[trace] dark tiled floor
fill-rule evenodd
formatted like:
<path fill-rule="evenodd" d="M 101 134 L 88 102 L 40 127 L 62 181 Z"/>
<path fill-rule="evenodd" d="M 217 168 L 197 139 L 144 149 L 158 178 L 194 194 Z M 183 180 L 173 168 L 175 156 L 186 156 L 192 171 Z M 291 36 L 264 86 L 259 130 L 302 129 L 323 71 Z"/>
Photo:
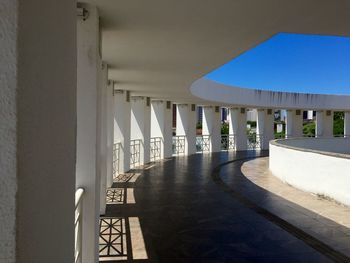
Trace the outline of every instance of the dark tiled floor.
<path fill-rule="evenodd" d="M 303 235 L 303 231 L 296 226 L 290 225 L 279 217 L 279 213 L 289 213 L 285 208 L 289 204 L 249 182 L 240 173 L 240 161 L 226 164 L 219 169 L 220 164 L 230 161 L 255 156 L 255 152 L 224 153 L 196 155 L 186 157 L 179 157 L 158 163 L 152 168 L 140 171 L 141 175 L 135 182 L 114 183 L 113 187 L 134 189 L 135 204 L 115 204 L 107 206 L 106 217 L 125 218 L 128 226 L 128 219 L 137 217 L 139 219 L 148 256 L 148 260 L 133 260 L 131 242 L 127 242 L 128 262 L 285 262 L 348 262 L 347 258 L 312 237 Z M 310 217 L 305 217 L 306 212 L 301 209 L 300 224 L 309 224 Z M 267 213 L 267 204 L 275 209 L 273 213 Z M 260 201 L 267 200 L 266 207 Z"/>

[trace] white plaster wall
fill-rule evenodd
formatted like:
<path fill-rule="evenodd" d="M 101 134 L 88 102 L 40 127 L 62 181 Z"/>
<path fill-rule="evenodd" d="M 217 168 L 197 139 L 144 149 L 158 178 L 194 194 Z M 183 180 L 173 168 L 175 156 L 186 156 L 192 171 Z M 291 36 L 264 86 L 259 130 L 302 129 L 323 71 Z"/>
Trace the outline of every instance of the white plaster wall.
<path fill-rule="evenodd" d="M 236 146 L 236 150 L 246 150 L 247 148 L 247 133 L 246 135 L 247 127 L 247 117 L 245 109 L 244 108 L 244 113 L 241 112 L 241 109 L 237 108 L 230 108 L 230 112 L 229 117 L 230 115 L 229 124 L 229 133 L 235 135 Z"/>
<path fill-rule="evenodd" d="M 0 1 L 0 34 L 1 38 L 0 59 L 0 118 L 1 122 L 0 129 L 0 214 L 1 221 L 0 228 L 0 262 L 6 262 L 11 263 L 15 262 L 16 257 L 15 253 L 16 247 L 16 194 L 17 190 L 16 159 L 16 123 L 17 119 L 16 104 L 17 74 L 17 67 L 16 67 L 18 56 L 16 49 L 17 41 L 17 1 L 11 0 Z"/>
<path fill-rule="evenodd" d="M 218 102 L 238 106 L 262 108 L 303 109 L 321 110 L 325 109 L 334 110 L 350 110 L 350 96 L 309 94 L 266 91 L 251 89 L 247 89 L 229 86 L 218 83 L 205 78 L 201 78 L 193 83 L 191 87 L 191 93 L 196 96 L 205 100 Z"/>
<path fill-rule="evenodd" d="M 317 111 L 316 114 L 316 129 L 315 131 L 316 137 L 329 137 L 333 136 L 333 112 L 329 115 L 326 114 L 326 111 Z"/>
<path fill-rule="evenodd" d="M 305 151 L 298 149 L 291 149 L 275 143 L 270 143 L 270 150 L 269 167 L 273 175 L 279 178 L 283 181 L 293 186 L 305 191 L 326 196 L 334 199 L 346 205 L 350 205 L 350 177 L 349 173 L 350 169 L 350 161 L 349 156 L 345 158 L 318 153 Z"/>

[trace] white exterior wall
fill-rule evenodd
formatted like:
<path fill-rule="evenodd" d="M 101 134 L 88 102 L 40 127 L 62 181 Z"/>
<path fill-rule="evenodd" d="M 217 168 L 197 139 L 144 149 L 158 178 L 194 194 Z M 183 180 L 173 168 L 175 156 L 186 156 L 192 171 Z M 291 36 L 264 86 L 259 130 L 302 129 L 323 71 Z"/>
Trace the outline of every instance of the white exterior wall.
<path fill-rule="evenodd" d="M 132 97 L 131 100 L 131 140 L 139 139 L 143 142 L 141 143 L 140 156 L 140 164 L 142 165 L 150 162 L 150 121 L 151 111 L 150 106 L 147 106 L 147 97 Z"/>
<path fill-rule="evenodd" d="M 128 91 L 118 91 L 114 93 L 114 105 L 115 109 L 114 114 L 114 143 L 119 143 L 121 144 L 119 152 L 119 173 L 124 173 L 130 171 L 130 138 L 131 116 L 131 106 L 129 101 L 127 101 L 127 97 Z"/>
<path fill-rule="evenodd" d="M 185 104 L 178 104 L 176 108 L 177 108 L 176 134 L 186 136 L 185 145 L 185 154 L 188 155 L 196 153 L 196 108 L 192 112 L 191 105 Z"/>
<path fill-rule="evenodd" d="M 243 107 L 243 109 L 237 108 L 230 108 L 229 111 L 230 111 L 229 116 L 229 134 L 235 135 L 236 146 L 236 150 L 247 150 L 247 122 L 246 111 Z"/>
<path fill-rule="evenodd" d="M 316 129 L 315 134 L 316 132 L 316 137 L 333 137 L 333 112 L 332 110 L 330 115 L 327 115 L 327 111 L 316 111 Z"/>
<path fill-rule="evenodd" d="M 161 158 L 167 158 L 172 156 L 172 106 L 170 102 L 170 108 L 167 108 L 167 102 L 165 101 L 155 100 L 151 102 L 151 137 L 162 137 L 162 149 Z"/>
<path fill-rule="evenodd" d="M 111 187 L 113 183 L 113 155 L 114 133 L 114 98 L 113 96 L 114 84 L 111 80 L 108 84 L 107 89 L 107 118 L 106 122 L 107 134 L 107 143 L 106 152 L 107 158 L 106 156 L 107 168 L 107 187 Z"/>
<path fill-rule="evenodd" d="M 210 148 L 211 152 L 219 152 L 221 149 L 221 122 L 220 109 L 217 113 L 215 110 L 215 107 L 209 106 L 205 106 L 201 109 L 203 109 L 203 113 L 202 134 L 205 135 L 210 135 L 210 144 L 211 142 Z"/>
<path fill-rule="evenodd" d="M 350 167 L 350 156 L 343 158 L 315 152 L 305 151 L 302 149 L 295 149 L 287 148 L 282 145 L 270 144 L 270 152 L 269 167 L 272 173 L 283 181 L 304 191 L 311 192 L 315 194 L 323 195 L 334 199 L 346 205 L 350 205 L 350 193 L 349 189 L 350 181 L 349 173 Z M 344 139 L 338 138 L 331 142 L 326 141 L 324 142 L 317 141 L 318 147 L 323 144 L 324 149 L 328 149 L 332 147 L 338 148 L 345 144 L 349 154 L 350 140 L 344 141 Z M 306 141 L 300 141 L 297 143 L 308 146 L 309 143 Z M 294 145 L 294 142 L 289 143 L 285 142 L 289 145 Z M 302 139 L 305 140 L 318 140 L 316 139 Z"/>
<path fill-rule="evenodd" d="M 296 114 L 296 110 L 287 110 L 286 121 L 286 138 L 297 137 L 302 137 L 303 135 L 303 115 L 301 110 L 299 115 Z"/>
<path fill-rule="evenodd" d="M 96 7 L 88 6 L 89 14 L 89 18 L 84 21 L 78 17 L 77 23 L 78 57 L 77 106 L 77 162 L 76 166 L 77 172 L 77 176 L 76 187 L 83 187 L 85 191 L 83 205 L 83 221 L 82 232 L 83 248 L 82 261 L 87 263 L 98 262 L 98 246 L 100 203 L 100 171 L 96 161 L 99 160 L 100 131 L 96 128 L 99 122 L 98 116 L 99 108 L 99 95 L 98 90 L 99 84 L 99 74 L 100 68 L 98 51 L 99 39 L 98 14 Z"/>

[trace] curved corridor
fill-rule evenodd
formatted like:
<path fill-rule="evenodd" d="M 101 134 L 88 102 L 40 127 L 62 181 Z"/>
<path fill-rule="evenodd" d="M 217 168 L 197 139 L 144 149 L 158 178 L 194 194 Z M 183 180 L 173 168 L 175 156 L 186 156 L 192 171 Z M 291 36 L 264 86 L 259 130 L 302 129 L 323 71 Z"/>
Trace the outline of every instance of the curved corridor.
<path fill-rule="evenodd" d="M 114 219 L 124 223 L 120 237 L 115 239 L 116 252 L 99 259 L 104 262 L 272 262 L 350 262 L 349 251 L 350 230 L 340 226 L 336 229 L 343 234 L 339 237 L 346 247 L 327 245 L 315 237 L 305 232 L 298 226 L 289 223 L 279 216 L 288 213 L 289 202 L 253 184 L 242 175 L 240 168 L 245 160 L 259 156 L 267 156 L 267 152 L 256 153 L 252 151 L 244 152 L 224 152 L 213 154 L 202 154 L 173 158 L 155 163 L 124 177 L 113 184 L 113 188 L 118 189 L 125 194 L 118 194 L 115 202 L 109 202 L 104 221 Z M 319 216 L 312 222 L 313 214 L 301 208 L 289 216 L 298 217 L 300 225 L 316 224 L 324 219 Z M 105 238 L 107 246 L 100 246 L 100 250 L 111 251 L 104 249 L 113 243 L 112 239 Z M 141 231 L 135 231 L 135 224 Z"/>

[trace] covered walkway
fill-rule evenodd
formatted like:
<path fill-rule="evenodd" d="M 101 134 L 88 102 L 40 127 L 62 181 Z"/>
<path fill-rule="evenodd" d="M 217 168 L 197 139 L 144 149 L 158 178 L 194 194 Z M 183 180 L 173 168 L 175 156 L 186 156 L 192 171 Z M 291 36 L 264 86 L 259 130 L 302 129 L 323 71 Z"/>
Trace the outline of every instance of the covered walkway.
<path fill-rule="evenodd" d="M 240 152 L 225 152 L 177 157 L 154 163 L 132 173 L 117 177 L 108 193 L 106 215 L 101 217 L 100 252 L 100 261 L 117 262 L 267 262 L 349 262 L 350 246 L 338 247 L 328 245 L 319 238 L 309 234 L 301 225 L 317 224 L 321 227 L 332 226 L 333 236 L 345 245 L 350 240 L 350 230 L 284 199 L 252 183 L 241 172 L 241 165 L 246 161 L 259 156 L 267 156 L 267 152 L 256 153 L 252 151 L 242 151 Z M 291 217 L 297 217 L 300 225 L 296 225 L 284 219 L 293 205 Z M 325 235 L 329 234 L 324 228 Z"/>

